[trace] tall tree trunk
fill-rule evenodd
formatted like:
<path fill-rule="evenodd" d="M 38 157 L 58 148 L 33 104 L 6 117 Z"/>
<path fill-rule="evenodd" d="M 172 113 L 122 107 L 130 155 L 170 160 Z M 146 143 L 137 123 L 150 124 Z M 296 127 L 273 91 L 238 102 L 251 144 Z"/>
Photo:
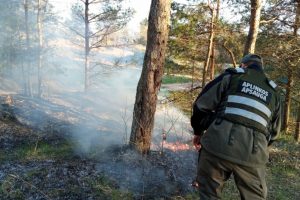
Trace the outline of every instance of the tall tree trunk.
<path fill-rule="evenodd" d="M 294 33 L 293 33 L 295 37 L 298 37 L 298 34 L 297 33 L 300 27 L 300 0 L 295 1 L 297 2 L 296 5 L 296 13 L 294 27 Z"/>
<path fill-rule="evenodd" d="M 157 97 L 161 84 L 165 59 L 165 55 L 168 37 L 168 26 L 170 18 L 170 0 L 152 0 L 150 10 L 148 24 L 148 33 L 146 50 L 144 60 L 143 67 L 140 79 L 138 83 L 136 97 L 133 114 L 133 119 L 130 140 L 130 145 L 143 154 L 149 153 L 154 122 L 154 117 L 156 109 Z"/>
<path fill-rule="evenodd" d="M 211 61 L 211 57 L 213 46 L 214 32 L 214 27 L 215 17 L 216 13 L 214 8 L 211 8 L 212 18 L 211 17 L 210 31 L 209 42 L 208 49 L 206 57 L 206 60 L 203 69 L 202 83 L 202 87 L 203 89 L 206 83 L 207 70 L 209 65 Z"/>
<path fill-rule="evenodd" d="M 8 69 L 8 74 L 11 78 L 13 71 L 14 61 L 13 52 L 11 50 L 13 49 L 13 45 L 12 41 L 14 41 L 13 38 L 14 36 L 12 35 L 10 39 L 9 47 L 10 51 L 9 49 L 8 61 L 8 65 L 6 66 L 10 66 Z"/>
<path fill-rule="evenodd" d="M 262 0 L 251 0 L 251 14 L 249 28 L 248 36 L 246 42 L 244 50 L 244 55 L 246 55 L 250 53 L 254 53 L 255 51 L 255 46 L 257 38 L 259 28 L 261 12 L 262 4 Z"/>
<path fill-rule="evenodd" d="M 31 88 L 31 79 L 30 81 L 31 70 L 30 55 L 30 46 L 29 31 L 29 27 L 28 22 L 29 24 L 28 15 L 28 0 L 24 0 L 24 4 L 25 18 L 25 25 L 26 43 L 26 63 L 27 67 L 26 72 L 27 74 L 26 79 L 27 77 L 26 84 L 26 91 L 25 89 L 26 95 L 30 96 L 32 95 Z"/>
<path fill-rule="evenodd" d="M 21 59 L 21 64 L 22 78 L 21 78 L 22 80 L 22 84 L 24 92 L 23 95 L 27 95 L 27 91 L 26 76 L 24 64 L 24 59 Z M 21 49 L 22 49 L 22 33 L 21 35 L 19 28 L 18 31 L 18 48 Z"/>
<path fill-rule="evenodd" d="M 289 66 L 288 69 L 288 82 L 286 86 L 286 94 L 284 108 L 284 113 L 283 128 L 285 132 L 289 132 L 288 127 L 290 112 L 290 107 L 292 95 L 292 93 L 291 91 L 293 86 L 294 78 L 293 76 L 294 70 L 293 66 Z M 296 4 L 296 12 L 294 25 L 294 29 L 293 33 L 294 37 L 298 37 L 298 35 L 297 33 L 300 26 L 300 0 L 298 0 Z"/>
<path fill-rule="evenodd" d="M 297 33 L 300 27 L 300 0 L 298 0 L 297 3 L 296 15 L 294 29 L 294 34 L 297 38 L 298 36 L 298 34 Z M 299 102 L 298 107 L 297 118 L 295 134 L 295 140 L 298 142 L 300 142 L 300 104 Z"/>
<path fill-rule="evenodd" d="M 283 126 L 283 130 L 286 132 L 288 132 L 288 127 L 290 112 L 291 95 L 291 91 L 293 83 L 293 80 L 292 67 L 289 67 L 288 82 L 286 86 L 286 93 L 284 107 L 284 115 Z"/>
<path fill-rule="evenodd" d="M 213 80 L 215 75 L 214 76 L 215 72 L 214 74 L 215 70 L 215 42 L 213 41 L 211 56 L 210 61 L 211 59 L 210 66 L 210 80 Z"/>
<path fill-rule="evenodd" d="M 296 126 L 294 138 L 295 138 L 296 142 L 300 142 L 300 103 L 298 103 L 298 110 L 297 114 L 298 112 L 297 117 Z"/>
<path fill-rule="evenodd" d="M 213 39 L 212 53 L 211 55 L 210 72 L 210 80 L 213 80 L 215 75 L 215 64 L 216 56 L 215 58 L 216 51 L 215 36 Z M 220 0 L 217 0 L 216 11 L 216 15 L 214 24 L 215 25 L 214 28 L 215 30 L 218 25 L 219 17 L 220 4 Z"/>
<path fill-rule="evenodd" d="M 296 3 L 296 13 L 294 27 L 294 31 L 293 35 L 296 37 L 298 37 L 298 33 L 297 33 L 300 27 L 300 0 L 297 0 Z M 297 142 L 299 142 L 300 140 L 300 103 L 298 103 L 298 108 L 297 117 L 295 133 L 294 137 Z"/>
<path fill-rule="evenodd" d="M 38 95 L 37 95 L 40 99 L 42 92 L 42 86 L 41 88 L 42 82 L 42 75 L 41 71 L 42 67 L 42 48 L 43 44 L 42 29 L 42 15 L 41 11 L 42 9 L 41 0 L 38 0 L 38 7 L 37 20 L 37 24 L 38 40 L 39 44 L 38 49 L 38 66 L 37 70 L 38 74 Z"/>
<path fill-rule="evenodd" d="M 90 37 L 89 18 L 89 0 L 86 0 L 85 3 L 85 37 L 85 69 L 84 74 L 85 72 L 84 87 L 84 91 L 86 92 L 89 86 L 89 63 L 90 45 L 90 40 L 89 42 Z"/>

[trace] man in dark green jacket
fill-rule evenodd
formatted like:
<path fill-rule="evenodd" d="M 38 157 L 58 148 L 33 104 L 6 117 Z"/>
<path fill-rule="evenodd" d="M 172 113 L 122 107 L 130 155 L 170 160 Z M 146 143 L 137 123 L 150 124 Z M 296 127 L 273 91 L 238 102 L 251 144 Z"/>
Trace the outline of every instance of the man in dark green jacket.
<path fill-rule="evenodd" d="M 201 150 L 198 166 L 197 181 L 199 183 L 200 197 L 201 200 L 210 199 L 220 199 L 224 183 L 233 174 L 235 182 L 240 193 L 241 199 L 255 200 L 258 199 L 266 199 L 267 194 L 267 190 L 265 178 L 265 167 L 268 160 L 268 145 L 279 135 L 281 124 L 281 114 L 280 97 L 277 91 L 276 84 L 265 76 L 262 66 L 262 60 L 260 56 L 253 54 L 249 54 L 242 59 L 240 68 L 232 68 L 228 69 L 218 77 L 206 85 L 194 103 L 193 112 L 191 119 L 191 124 L 194 130 L 194 144 L 197 150 Z"/>

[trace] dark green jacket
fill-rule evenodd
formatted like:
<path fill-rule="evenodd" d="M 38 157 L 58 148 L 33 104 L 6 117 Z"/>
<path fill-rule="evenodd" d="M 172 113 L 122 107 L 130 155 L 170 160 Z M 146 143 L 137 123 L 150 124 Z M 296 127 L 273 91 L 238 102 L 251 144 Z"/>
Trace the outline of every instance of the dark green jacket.
<path fill-rule="evenodd" d="M 280 105 L 279 95 L 274 90 L 274 94 L 271 97 L 270 102 L 273 102 L 274 106 L 270 106 L 271 114 L 270 119 L 267 124 L 268 132 L 264 133 L 258 129 L 229 119 L 225 119 L 219 116 L 212 122 L 201 138 L 201 143 L 203 148 L 216 156 L 235 163 L 247 166 L 253 166 L 253 167 L 265 165 L 268 160 L 268 139 L 267 141 L 268 135 L 273 140 L 277 137 L 280 131 L 281 122 Z M 194 104 L 194 108 L 191 123 L 195 134 L 201 134 L 204 128 L 198 123 L 199 119 L 204 118 L 212 113 L 222 113 L 224 109 L 224 105 L 222 105 L 228 96 L 228 91 L 230 91 L 232 76 L 236 75 L 229 70 L 214 80 L 206 86 L 198 97 Z M 263 71 L 257 66 L 248 66 L 249 69 L 255 70 L 263 75 Z"/>

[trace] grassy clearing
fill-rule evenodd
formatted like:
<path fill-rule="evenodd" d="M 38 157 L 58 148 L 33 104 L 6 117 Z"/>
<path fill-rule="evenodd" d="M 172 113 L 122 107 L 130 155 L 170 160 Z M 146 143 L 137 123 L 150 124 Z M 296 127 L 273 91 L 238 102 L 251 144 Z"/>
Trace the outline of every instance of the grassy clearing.
<path fill-rule="evenodd" d="M 182 83 L 187 83 L 192 81 L 192 79 L 187 77 L 180 76 L 168 75 L 164 75 L 162 80 L 162 84 L 167 84 Z"/>

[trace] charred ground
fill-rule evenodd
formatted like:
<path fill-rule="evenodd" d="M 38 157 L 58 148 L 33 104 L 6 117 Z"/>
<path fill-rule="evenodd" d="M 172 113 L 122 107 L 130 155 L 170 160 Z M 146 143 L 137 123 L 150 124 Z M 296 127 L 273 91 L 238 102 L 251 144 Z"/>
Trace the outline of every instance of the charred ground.
<path fill-rule="evenodd" d="M 73 94 L 61 104 L 63 100 L 58 97 L 53 100 L 38 100 L 15 95 L 12 102 L 6 102 L 7 95 L 1 99 L 2 103 L 0 115 L 0 199 L 110 199 L 193 199 L 197 198 L 196 192 L 190 185 L 196 173 L 196 167 L 197 153 L 192 150 L 173 151 L 167 148 L 163 151 L 152 151 L 150 155 L 143 157 L 122 144 L 122 136 L 119 129 L 110 132 L 107 127 L 98 129 L 93 121 L 105 124 L 115 125 L 115 121 L 106 117 L 102 120 L 96 114 L 91 112 L 91 108 L 86 106 L 71 106 L 83 100 Z M 300 185 L 299 163 L 300 153 L 299 144 L 292 141 L 291 137 L 285 135 L 270 148 L 270 161 L 267 166 L 267 177 L 269 193 L 268 199 L 300 199 L 299 191 Z M 238 192 L 231 178 L 225 188 L 223 199 L 239 199 Z M 78 136 L 89 136 L 90 141 L 80 141 L 86 138 Z M 119 143 L 109 139 L 112 135 Z"/>
<path fill-rule="evenodd" d="M 103 130 L 104 134 L 98 137 L 97 134 L 93 134 L 93 141 L 86 150 L 77 147 L 81 145 L 77 137 L 72 136 L 74 130 L 82 129 L 86 130 L 83 135 L 95 130 L 93 126 L 78 127 L 78 118 L 86 118 L 82 115 L 78 115 L 77 109 L 66 108 L 61 105 L 48 101 L 35 100 L 21 96 L 13 96 L 14 102 L 2 104 L 0 123 L 0 199 L 162 199 L 193 198 L 194 190 L 190 185 L 195 173 L 195 164 L 197 156 L 195 152 L 188 150 L 175 152 L 170 150 L 156 151 L 145 157 L 140 155 L 123 145 L 111 143 L 107 146 L 108 140 L 104 140 L 108 133 Z M 90 117 L 87 121 L 91 121 Z"/>

